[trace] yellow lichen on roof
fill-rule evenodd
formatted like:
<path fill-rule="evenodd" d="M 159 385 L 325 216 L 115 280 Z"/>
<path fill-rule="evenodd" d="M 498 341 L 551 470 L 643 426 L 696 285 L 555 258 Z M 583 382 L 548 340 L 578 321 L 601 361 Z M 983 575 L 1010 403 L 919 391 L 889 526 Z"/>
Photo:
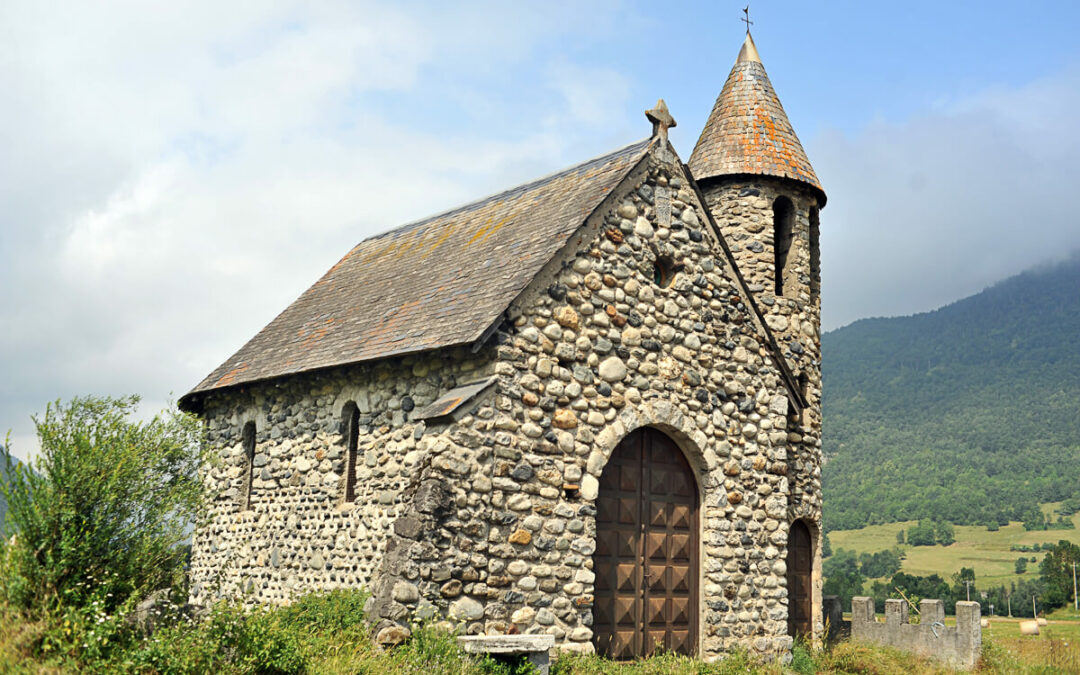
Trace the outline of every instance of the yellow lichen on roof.
<path fill-rule="evenodd" d="M 650 145 L 645 140 L 552 175 L 434 217 L 387 232 L 359 243 L 299 298 L 184 398 L 206 391 L 316 369 L 473 342 L 479 338 L 621 180 L 643 158 Z"/>
<path fill-rule="evenodd" d="M 747 35 L 746 40 L 700 136 L 688 164 L 695 178 L 700 181 L 721 176 L 742 174 L 765 175 L 791 179 L 805 183 L 817 189 L 824 200 L 824 193 L 819 181 L 765 71 L 751 37 Z"/>

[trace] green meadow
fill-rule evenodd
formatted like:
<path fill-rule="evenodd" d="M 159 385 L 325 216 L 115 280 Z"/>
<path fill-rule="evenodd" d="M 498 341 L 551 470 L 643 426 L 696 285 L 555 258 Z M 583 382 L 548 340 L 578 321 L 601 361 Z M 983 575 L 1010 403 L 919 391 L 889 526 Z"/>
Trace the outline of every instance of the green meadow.
<path fill-rule="evenodd" d="M 977 587 L 986 588 L 1008 584 L 1019 579 L 1034 579 L 1038 577 L 1038 563 L 1044 555 L 1040 552 L 1023 553 L 1010 550 L 1012 546 L 1055 543 L 1063 539 L 1080 544 L 1080 529 L 1061 530 L 1026 531 L 1020 522 L 1013 522 L 997 531 L 988 531 L 984 526 L 955 526 L 956 542 L 949 546 L 901 546 L 904 556 L 901 572 L 922 576 L 938 574 L 947 580 L 963 566 L 975 569 Z M 910 528 L 916 521 L 870 526 L 855 530 L 834 530 L 828 534 L 833 551 L 842 548 L 862 553 L 873 553 L 897 546 L 896 532 Z M 1019 556 L 1036 557 L 1036 563 L 1029 563 L 1025 574 L 1016 574 L 1014 570 L 1015 561 Z M 1049 503 L 1041 506 L 1048 516 L 1053 513 L 1059 504 Z M 1080 528 L 1080 512 L 1072 516 L 1073 522 Z"/>

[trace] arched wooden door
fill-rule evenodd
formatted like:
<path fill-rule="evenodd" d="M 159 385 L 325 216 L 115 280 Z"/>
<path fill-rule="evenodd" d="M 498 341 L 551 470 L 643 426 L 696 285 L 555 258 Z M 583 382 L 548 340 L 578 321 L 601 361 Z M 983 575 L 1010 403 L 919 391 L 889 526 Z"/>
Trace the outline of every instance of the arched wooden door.
<path fill-rule="evenodd" d="M 599 653 L 619 660 L 646 656 L 659 648 L 689 655 L 693 654 L 697 640 L 698 618 L 698 497 L 695 477 L 683 453 L 671 439 L 656 429 L 642 428 L 628 435 L 614 451 L 601 477 L 597 505 L 597 547 L 593 558 L 595 574 L 594 643 Z"/>
<path fill-rule="evenodd" d="M 808 527 L 802 520 L 795 520 L 789 530 L 787 562 L 788 614 L 788 634 L 793 637 L 812 634 L 812 575 L 813 553 L 812 538 Z"/>

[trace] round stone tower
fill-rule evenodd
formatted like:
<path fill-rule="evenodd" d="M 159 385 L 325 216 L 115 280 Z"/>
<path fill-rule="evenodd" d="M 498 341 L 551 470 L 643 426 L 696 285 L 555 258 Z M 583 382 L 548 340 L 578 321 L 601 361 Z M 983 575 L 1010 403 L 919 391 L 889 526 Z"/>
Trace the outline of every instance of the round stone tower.
<path fill-rule="evenodd" d="M 825 194 L 771 84 L 749 32 L 688 163 L 748 285 L 778 343 L 806 403 L 801 412 L 794 412 L 788 419 L 790 512 L 789 525 L 800 519 L 811 534 L 810 559 L 797 564 L 812 567 L 811 589 L 792 589 L 805 583 L 789 578 L 789 627 L 792 632 L 819 632 L 820 602 L 821 447 L 820 290 L 819 210 L 825 205 Z M 789 546 L 789 565 L 795 562 L 792 558 L 794 545 Z"/>

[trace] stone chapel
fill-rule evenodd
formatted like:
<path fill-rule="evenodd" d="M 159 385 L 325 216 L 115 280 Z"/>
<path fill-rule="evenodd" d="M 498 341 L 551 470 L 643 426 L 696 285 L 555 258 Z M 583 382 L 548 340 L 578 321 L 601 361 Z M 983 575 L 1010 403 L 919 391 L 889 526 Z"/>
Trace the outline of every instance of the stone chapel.
<path fill-rule="evenodd" d="M 619 659 L 645 655 L 659 647 L 712 660 L 737 646 L 772 655 L 788 653 L 794 634 L 821 637 L 821 452 L 819 211 L 827 199 L 748 35 L 687 164 L 667 141 L 674 122 L 662 101 L 646 113 L 654 126 L 651 137 L 532 182 L 362 241 L 286 309 L 179 402 L 202 418 L 215 460 L 203 471 L 211 502 L 193 537 L 191 601 L 199 604 L 230 596 L 256 603 L 284 603 L 308 591 L 360 586 L 373 593 L 367 607 L 379 641 L 400 642 L 416 619 L 448 620 L 468 634 L 551 634 L 560 650 L 596 651 Z"/>

